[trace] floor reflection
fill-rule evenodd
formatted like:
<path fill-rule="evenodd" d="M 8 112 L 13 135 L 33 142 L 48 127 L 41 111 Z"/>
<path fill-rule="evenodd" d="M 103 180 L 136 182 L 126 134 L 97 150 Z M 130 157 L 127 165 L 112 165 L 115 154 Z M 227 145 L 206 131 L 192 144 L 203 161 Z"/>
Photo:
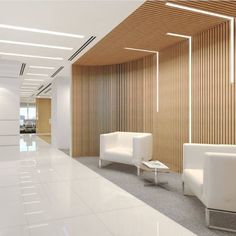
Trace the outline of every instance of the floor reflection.
<path fill-rule="evenodd" d="M 33 136 L 35 135 L 21 135 L 20 140 L 20 152 L 32 152 L 37 150 L 37 148 L 36 141 L 35 141 Z"/>

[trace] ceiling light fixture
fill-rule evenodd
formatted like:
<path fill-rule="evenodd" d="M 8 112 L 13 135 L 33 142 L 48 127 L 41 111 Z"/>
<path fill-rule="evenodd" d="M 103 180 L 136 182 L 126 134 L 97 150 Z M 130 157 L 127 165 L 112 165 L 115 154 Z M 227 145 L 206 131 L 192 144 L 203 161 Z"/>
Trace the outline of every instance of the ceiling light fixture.
<path fill-rule="evenodd" d="M 229 39 L 230 43 L 230 49 L 229 47 L 230 53 L 229 51 L 230 67 L 230 82 L 233 83 L 234 83 L 235 69 L 234 60 L 235 62 L 234 56 L 235 52 L 234 45 L 235 38 L 234 33 L 234 25 L 235 25 L 234 21 L 234 17 L 229 16 L 221 14 L 215 13 L 209 11 L 197 9 L 198 8 L 189 7 L 167 2 L 165 5 L 171 7 L 183 10 L 185 10 L 193 12 L 207 15 L 224 19 L 229 20 L 230 24 L 230 35 Z"/>
<path fill-rule="evenodd" d="M 39 76 L 48 77 L 50 75 L 46 74 L 32 73 L 26 73 L 26 75 L 35 76 Z"/>
<path fill-rule="evenodd" d="M 36 33 L 48 34 L 52 35 L 68 37 L 77 38 L 83 38 L 86 36 L 82 35 L 74 34 L 61 32 L 45 30 L 40 29 L 32 28 L 23 27 L 10 25 L 4 24 L 0 24 L 0 28 L 10 29 L 15 30 L 31 32 Z"/>
<path fill-rule="evenodd" d="M 28 91 L 33 91 L 38 88 L 38 86 L 36 87 L 21 87 L 21 90 Z"/>
<path fill-rule="evenodd" d="M 23 85 L 30 85 L 35 86 L 39 86 L 41 84 L 33 83 L 27 83 L 23 82 Z"/>
<path fill-rule="evenodd" d="M 52 57 L 40 56 L 34 55 L 20 54 L 12 53 L 0 52 L 0 55 L 13 56 L 21 57 L 32 58 L 46 59 L 53 60 L 63 60 L 63 58 L 59 57 Z"/>
<path fill-rule="evenodd" d="M 208 11 L 195 8 L 191 7 L 189 7 L 173 3 L 168 2 L 164 5 L 171 7 L 177 8 L 180 9 L 194 12 L 202 14 L 204 14 L 212 16 L 221 18 L 230 20 L 232 17 L 221 14 L 216 13 Z"/>
<path fill-rule="evenodd" d="M 45 81 L 42 79 L 24 79 L 24 81 Z"/>
<path fill-rule="evenodd" d="M 133 48 L 125 47 L 124 49 L 128 50 L 139 51 L 144 52 L 157 53 L 157 51 L 149 50 L 143 49 Z"/>
<path fill-rule="evenodd" d="M 24 42 L 13 41 L 7 40 L 0 40 L 0 43 L 11 44 L 18 45 L 29 46 L 38 47 L 49 48 L 54 49 L 69 50 L 73 50 L 73 48 L 60 46 L 56 46 L 43 44 L 30 43 Z"/>
<path fill-rule="evenodd" d="M 42 69 L 47 69 L 54 70 L 55 68 L 56 67 L 52 67 L 40 66 L 29 66 L 29 68 Z"/>

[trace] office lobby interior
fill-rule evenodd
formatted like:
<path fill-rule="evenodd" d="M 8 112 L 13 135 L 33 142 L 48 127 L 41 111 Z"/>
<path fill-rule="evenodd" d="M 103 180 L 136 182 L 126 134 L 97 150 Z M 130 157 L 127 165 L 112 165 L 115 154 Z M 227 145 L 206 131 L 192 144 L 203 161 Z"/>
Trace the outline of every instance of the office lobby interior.
<path fill-rule="evenodd" d="M 0 236 L 215 236 L 236 236 L 236 86 L 235 65 L 236 1 L 156 0 L 152 1 L 138 0 L 47 0 L 32 1 L 28 0 L 2 0 L 0 4 Z"/>

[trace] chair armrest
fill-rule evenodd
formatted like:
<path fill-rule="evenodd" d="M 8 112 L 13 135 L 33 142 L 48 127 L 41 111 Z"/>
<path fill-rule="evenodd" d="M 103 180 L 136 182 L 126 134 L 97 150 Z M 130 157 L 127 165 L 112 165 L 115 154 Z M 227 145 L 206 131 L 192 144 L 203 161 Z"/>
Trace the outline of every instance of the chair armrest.
<path fill-rule="evenodd" d="M 152 134 L 148 134 L 144 136 L 141 136 L 133 137 L 133 155 L 134 159 L 133 160 L 134 164 L 138 164 L 142 161 L 147 161 L 152 159 L 153 151 L 153 139 Z"/>
<path fill-rule="evenodd" d="M 205 205 L 210 208 L 221 210 L 232 211 L 236 212 L 236 186 L 235 182 L 236 178 L 236 154 L 220 153 L 214 153 L 206 152 L 205 155 L 204 167 L 203 188 L 203 197 Z"/>
<path fill-rule="evenodd" d="M 203 169 L 204 165 L 204 154 L 207 147 L 207 145 L 203 144 L 197 144 L 185 143 L 183 146 L 183 170 L 186 169 Z"/>
<path fill-rule="evenodd" d="M 103 154 L 105 151 L 107 149 L 115 147 L 115 146 L 117 142 L 118 137 L 118 133 L 116 132 L 112 132 L 114 133 L 101 134 L 100 137 L 100 159 L 103 155 Z"/>

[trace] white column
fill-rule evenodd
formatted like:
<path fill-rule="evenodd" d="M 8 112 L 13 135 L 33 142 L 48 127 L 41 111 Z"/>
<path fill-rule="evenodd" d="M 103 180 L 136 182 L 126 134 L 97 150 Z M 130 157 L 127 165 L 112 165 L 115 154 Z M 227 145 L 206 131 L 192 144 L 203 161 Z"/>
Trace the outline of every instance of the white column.
<path fill-rule="evenodd" d="M 70 77 L 60 76 L 62 77 L 58 77 L 53 81 L 52 86 L 52 114 L 51 118 L 52 138 L 52 145 L 57 148 L 62 149 L 69 149 L 70 147 L 70 134 L 71 130 L 70 123 L 70 112 L 71 114 L 70 105 L 70 83 L 71 79 Z"/>
<path fill-rule="evenodd" d="M 19 140 L 20 126 L 19 121 L 20 117 L 19 113 L 20 109 L 20 82 L 19 78 L 6 78 L 2 77 L 4 78 L 0 78 L 0 146 L 10 146 L 19 145 Z"/>

